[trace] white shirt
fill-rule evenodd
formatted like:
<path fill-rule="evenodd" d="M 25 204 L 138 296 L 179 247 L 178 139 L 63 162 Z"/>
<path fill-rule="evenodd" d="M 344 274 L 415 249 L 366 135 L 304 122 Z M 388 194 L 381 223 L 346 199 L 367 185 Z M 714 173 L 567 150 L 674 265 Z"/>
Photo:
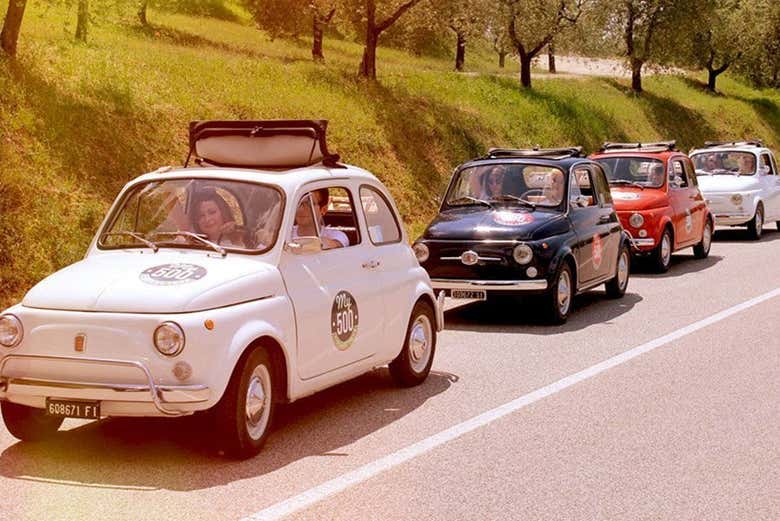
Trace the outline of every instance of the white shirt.
<path fill-rule="evenodd" d="M 320 239 L 330 239 L 340 243 L 343 248 L 349 246 L 349 240 L 347 235 L 342 231 L 333 228 L 329 226 L 325 226 L 320 228 Z M 293 239 L 299 237 L 298 232 L 298 226 L 294 224 L 293 228 L 292 237 Z"/>

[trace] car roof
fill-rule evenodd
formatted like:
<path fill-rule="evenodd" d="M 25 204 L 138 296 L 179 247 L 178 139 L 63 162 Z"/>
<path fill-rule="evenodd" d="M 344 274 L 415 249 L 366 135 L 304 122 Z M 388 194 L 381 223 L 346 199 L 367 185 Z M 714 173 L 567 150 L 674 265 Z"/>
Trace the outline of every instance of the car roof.
<path fill-rule="evenodd" d="M 200 166 L 172 168 L 164 167 L 156 171 L 139 176 L 128 183 L 128 186 L 153 180 L 163 180 L 195 177 L 200 178 L 262 183 L 279 186 L 287 193 L 293 192 L 300 186 L 315 181 L 333 179 L 355 179 L 372 184 L 382 184 L 373 174 L 361 168 L 350 165 L 341 165 L 341 167 L 327 167 L 322 164 L 286 170 L 263 170 L 244 168 Z"/>
<path fill-rule="evenodd" d="M 767 153 L 771 154 L 771 150 L 766 147 L 747 144 L 737 144 L 735 145 L 726 145 L 716 146 L 694 149 L 690 151 L 689 155 L 692 155 L 696 153 L 708 153 L 731 152 L 746 152 L 756 154 Z"/>
<path fill-rule="evenodd" d="M 570 157 L 558 159 L 534 157 L 520 158 L 516 157 L 514 158 L 479 158 L 468 161 L 459 166 L 459 170 L 464 168 L 494 164 L 528 164 L 555 167 L 567 170 L 572 166 L 578 163 L 587 162 L 593 162 L 586 157 Z"/>
<path fill-rule="evenodd" d="M 602 152 L 598 152 L 591 155 L 589 157 L 594 160 L 603 159 L 613 157 L 619 158 L 632 157 L 637 157 L 655 159 L 664 160 L 664 161 L 676 156 L 686 156 L 683 152 L 675 150 L 673 151 L 668 150 L 656 152 L 649 152 L 634 150 L 620 150 L 622 151 Z"/>

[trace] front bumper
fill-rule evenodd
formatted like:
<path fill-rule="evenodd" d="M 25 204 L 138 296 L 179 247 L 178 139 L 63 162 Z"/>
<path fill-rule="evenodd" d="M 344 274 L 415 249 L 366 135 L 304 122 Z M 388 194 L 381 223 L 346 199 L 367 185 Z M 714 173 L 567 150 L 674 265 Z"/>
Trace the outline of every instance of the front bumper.
<path fill-rule="evenodd" d="M 11 355 L 0 358 L 0 400 L 7 400 L 43 409 L 46 398 L 54 398 L 97 401 L 101 401 L 101 412 L 105 415 L 146 415 L 155 411 L 161 416 L 181 416 L 193 412 L 185 406 L 206 403 L 210 397 L 210 389 L 204 385 L 170 385 L 156 384 L 151 372 L 142 362 L 136 361 L 96 358 L 37 355 Z M 62 362 L 110 367 L 132 368 L 142 373 L 147 383 L 141 384 L 102 382 L 88 382 L 3 376 L 6 365 L 12 361 L 31 363 L 37 361 Z"/>
<path fill-rule="evenodd" d="M 543 291 L 548 289 L 548 283 L 546 279 L 523 280 L 477 280 L 455 279 L 432 279 L 432 285 L 435 290 L 475 290 L 498 291 L 509 291 L 532 292 Z"/>
<path fill-rule="evenodd" d="M 739 225 L 743 225 L 749 222 L 753 218 L 753 214 L 719 213 L 715 213 L 714 216 L 716 225 L 734 226 Z"/>

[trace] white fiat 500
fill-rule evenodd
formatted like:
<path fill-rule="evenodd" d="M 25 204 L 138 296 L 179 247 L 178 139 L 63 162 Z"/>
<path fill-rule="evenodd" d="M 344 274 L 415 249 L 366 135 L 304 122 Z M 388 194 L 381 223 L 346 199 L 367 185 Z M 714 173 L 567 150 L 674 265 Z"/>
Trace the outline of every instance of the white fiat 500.
<path fill-rule="evenodd" d="M 388 363 L 392 377 L 402 386 L 419 385 L 429 374 L 443 315 L 427 275 L 416 260 L 389 192 L 370 172 L 338 163 L 338 157 L 327 152 L 324 121 L 205 122 L 190 124 L 190 154 L 200 166 L 161 170 L 136 178 L 123 188 L 83 259 L 41 281 L 17 304 L 0 315 L 0 398 L 3 418 L 10 433 L 23 440 L 37 440 L 53 434 L 66 417 L 93 419 L 109 416 L 179 416 L 212 409 L 220 446 L 230 455 L 243 458 L 256 454 L 265 440 L 276 403 L 293 401 Z"/>
<path fill-rule="evenodd" d="M 716 225 L 747 226 L 752 238 L 757 239 L 761 237 L 765 223 L 776 221 L 780 231 L 780 177 L 775 159 L 771 151 L 759 141 L 747 141 L 743 142 L 707 142 L 704 148 L 694 150 L 689 154 L 695 165 L 699 186 L 715 219 Z"/>

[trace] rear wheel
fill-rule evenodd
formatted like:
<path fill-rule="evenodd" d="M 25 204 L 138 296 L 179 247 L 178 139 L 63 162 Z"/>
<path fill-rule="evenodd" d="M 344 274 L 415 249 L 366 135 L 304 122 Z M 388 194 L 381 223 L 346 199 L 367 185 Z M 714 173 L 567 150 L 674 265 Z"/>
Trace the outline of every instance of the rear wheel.
<path fill-rule="evenodd" d="M 571 312 L 574 296 L 574 280 L 570 266 L 567 262 L 563 262 L 555 277 L 554 281 L 549 293 L 545 296 L 547 312 L 550 322 L 554 324 L 561 324 L 565 323 Z"/>
<path fill-rule="evenodd" d="M 664 273 L 669 270 L 671 263 L 671 257 L 673 246 L 672 236 L 669 228 L 665 228 L 660 241 L 653 253 L 653 264 L 656 272 L 660 273 Z"/>
<path fill-rule="evenodd" d="M 694 256 L 699 259 L 705 258 L 709 255 L 711 244 L 713 230 L 712 230 L 712 222 L 708 219 L 705 223 L 704 229 L 702 235 L 702 241 L 693 247 L 694 252 Z"/>
<path fill-rule="evenodd" d="M 628 247 L 625 245 L 620 249 L 617 263 L 616 274 L 614 278 L 610 280 L 605 284 L 607 296 L 611 298 L 620 298 L 624 296 L 628 285 L 630 270 L 630 252 Z"/>
<path fill-rule="evenodd" d="M 258 454 L 266 440 L 272 422 L 275 405 L 274 385 L 275 371 L 267 352 L 262 349 L 255 349 L 244 358 L 242 363 L 236 368 L 226 391 L 219 403 L 215 406 L 214 417 L 220 445 L 228 456 L 244 459 Z"/>
<path fill-rule="evenodd" d="M 4 401 L 0 405 L 2 409 L 2 416 L 6 427 L 11 434 L 17 438 L 24 441 L 39 441 L 50 437 L 57 432 L 63 421 L 63 418 L 56 417 L 47 415 L 44 409 L 40 409 Z"/>
<path fill-rule="evenodd" d="M 756 208 L 756 212 L 753 218 L 748 224 L 748 232 L 751 239 L 755 240 L 759 240 L 763 234 L 764 214 L 763 206 L 760 202 Z"/>
<path fill-rule="evenodd" d="M 421 384 L 427 377 L 430 372 L 435 352 L 436 340 L 435 314 L 431 306 L 427 302 L 419 301 L 413 308 L 406 334 L 404 345 L 401 352 L 389 365 L 391 375 L 397 384 L 404 387 L 409 387 Z"/>

